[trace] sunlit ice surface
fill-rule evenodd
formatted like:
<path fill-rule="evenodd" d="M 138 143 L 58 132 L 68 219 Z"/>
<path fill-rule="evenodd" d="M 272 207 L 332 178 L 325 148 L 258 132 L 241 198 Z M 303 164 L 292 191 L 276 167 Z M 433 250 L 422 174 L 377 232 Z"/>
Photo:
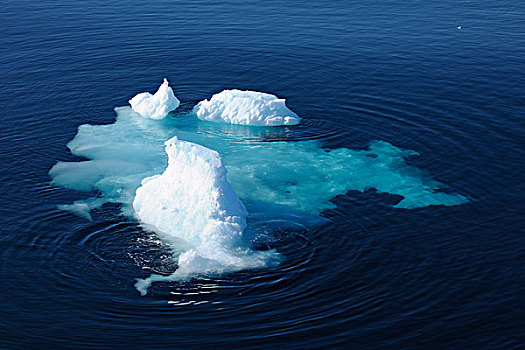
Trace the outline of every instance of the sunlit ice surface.
<path fill-rule="evenodd" d="M 215 122 L 244 125 L 257 126 L 271 126 L 296 125 L 300 123 L 300 117 L 288 108 L 285 103 L 285 99 L 281 99 L 271 94 L 254 91 L 235 90 L 225 90 L 212 96 L 209 100 L 204 100 L 200 102 L 194 107 L 194 111 L 199 119 Z"/>
<path fill-rule="evenodd" d="M 90 219 L 92 210 L 109 202 L 121 204 L 123 215 L 134 216 L 133 203 L 142 180 L 150 176 L 163 174 L 168 164 L 168 158 L 164 148 L 165 141 L 174 137 L 203 146 L 218 153 L 227 172 L 225 176 L 249 213 L 247 231 L 256 231 L 258 225 L 271 218 L 283 225 L 288 221 L 310 225 L 323 222 L 322 211 L 336 207 L 330 200 L 351 190 L 364 192 L 370 189 L 403 197 L 394 207 L 408 209 L 436 205 L 456 205 L 468 202 L 467 198 L 458 193 L 444 192 L 446 186 L 434 180 L 420 169 L 408 164 L 406 159 L 418 155 L 416 151 L 400 149 L 385 141 L 377 141 L 370 144 L 367 149 L 355 150 L 345 148 L 327 149 L 317 140 L 268 142 L 265 138 L 267 127 L 254 127 L 213 123 L 199 120 L 193 112 L 172 114 L 162 120 L 145 119 L 128 107 L 115 108 L 117 115 L 115 123 L 107 125 L 81 125 L 76 136 L 68 145 L 73 154 L 88 159 L 76 162 L 59 162 L 49 171 L 55 185 L 67 188 L 95 192 L 96 196 L 60 206 L 77 215 Z M 146 221 L 147 228 L 155 230 L 172 247 L 179 262 L 192 260 L 186 266 L 187 273 L 180 272 L 168 277 L 154 275 L 138 283 L 137 288 L 144 294 L 151 281 L 184 278 L 201 274 L 220 273 L 247 268 L 272 265 L 281 258 L 275 253 L 269 253 L 256 264 L 249 263 L 211 268 L 209 262 L 196 256 L 195 249 L 200 247 L 198 232 L 194 232 L 192 237 L 170 232 Z M 242 248 L 250 250 L 245 236 Z M 253 252 L 249 251 L 245 258 L 253 259 Z M 195 176 L 182 172 L 175 176 Z M 188 246 L 182 248 L 181 238 Z M 185 183 L 190 184 L 193 179 L 187 178 Z M 274 126 L 272 132 L 280 132 Z"/>
<path fill-rule="evenodd" d="M 170 111 L 174 111 L 180 104 L 180 101 L 178 100 L 169 84 L 168 80 L 165 78 L 163 82 L 154 95 L 147 92 L 140 93 L 128 101 L 134 111 L 146 118 L 157 119 L 163 119 L 168 115 Z"/>
<path fill-rule="evenodd" d="M 226 171 L 217 152 L 197 144 L 179 140 L 176 136 L 165 142 L 165 149 L 168 156 L 168 166 L 162 174 L 145 178 L 138 189 L 133 204 L 135 215 L 140 221 L 153 227 L 160 236 L 171 242 L 181 239 L 187 243 L 187 249 L 178 256 L 176 271 L 169 277 L 153 275 L 146 279 L 137 281 L 136 287 L 144 296 L 151 282 L 165 280 L 179 280 L 201 274 L 214 275 L 251 268 L 258 268 L 276 264 L 281 257 L 275 250 L 255 251 L 243 240 L 243 233 L 246 227 L 247 211 L 226 178 Z"/>

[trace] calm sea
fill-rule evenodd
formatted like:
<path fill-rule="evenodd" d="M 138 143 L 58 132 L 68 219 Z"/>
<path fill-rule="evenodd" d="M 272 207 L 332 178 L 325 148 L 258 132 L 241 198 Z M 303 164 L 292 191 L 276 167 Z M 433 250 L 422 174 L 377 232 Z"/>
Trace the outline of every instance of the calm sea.
<path fill-rule="evenodd" d="M 525 3 L 518 1 L 402 1 L 230 1 L 3 0 L 0 6 L 0 202 L 0 307 L 0 348 L 27 349 L 141 348 L 151 349 L 517 349 L 525 347 L 525 151 Z M 375 139 L 420 153 L 409 162 L 471 200 L 459 206 L 435 206 L 406 210 L 391 207 L 399 198 L 374 191 L 350 192 L 332 199 L 338 207 L 322 213 L 329 221 L 321 226 L 269 231 L 270 245 L 287 258 L 279 266 L 190 281 L 155 284 L 149 294 L 142 298 L 133 286 L 135 278 L 174 268 L 170 255 L 153 234 L 144 232 L 137 222 L 120 214 L 119 205 L 107 205 L 95 212 L 91 222 L 56 208 L 87 194 L 52 186 L 48 171 L 58 161 L 76 161 L 66 146 L 81 124 L 109 124 L 115 121 L 114 107 L 123 106 L 137 92 L 154 91 L 165 76 L 171 81 L 184 111 L 222 89 L 235 88 L 270 92 L 287 99 L 287 105 L 304 119 L 304 126 L 294 131 L 289 140 L 318 139 L 327 148 L 365 149 Z"/>

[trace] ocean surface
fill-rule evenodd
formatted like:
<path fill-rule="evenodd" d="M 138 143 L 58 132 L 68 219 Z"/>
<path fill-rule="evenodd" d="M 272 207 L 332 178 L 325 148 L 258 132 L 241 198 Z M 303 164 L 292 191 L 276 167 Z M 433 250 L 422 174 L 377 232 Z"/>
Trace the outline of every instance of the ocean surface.
<path fill-rule="evenodd" d="M 514 1 L 272 1 L 53 1 L 3 0 L 0 6 L 0 169 L 0 307 L 0 349 L 98 349 L 102 348 L 181 349 L 517 349 L 525 347 L 525 113 L 525 3 Z M 358 155 L 379 140 L 418 153 L 403 160 L 420 175 L 446 185 L 446 192 L 468 199 L 457 205 L 429 205 L 411 208 L 395 207 L 404 198 L 373 187 L 336 194 L 319 214 L 320 222 L 283 224 L 269 216 L 258 217 L 251 245 L 256 250 L 275 250 L 283 259 L 278 265 L 180 281 L 156 282 L 143 297 L 134 286 L 136 280 L 153 274 L 168 275 L 177 269 L 171 248 L 153 232 L 144 229 L 134 218 L 123 214 L 120 203 L 108 203 L 92 211 L 90 221 L 60 207 L 102 193 L 97 189 L 82 191 L 57 186 L 48 172 L 56 163 L 84 161 L 66 147 L 83 124 L 112 125 L 117 117 L 114 110 L 139 92 L 155 90 L 166 76 L 182 105 L 169 118 L 174 125 L 161 129 L 168 139 L 182 129 L 194 105 L 220 91 L 233 88 L 269 92 L 285 99 L 288 107 L 303 118 L 301 126 L 268 128 L 230 127 L 201 122 L 191 131 L 196 139 L 243 140 L 294 147 L 314 141 L 327 152 L 344 149 Z M 124 149 L 141 137 L 131 133 L 119 140 Z M 257 204 L 238 191 L 253 216 L 258 213 Z M 328 162 L 320 171 L 330 174 L 334 164 Z M 233 188 L 241 177 L 230 171 Z M 353 170 L 366 175 L 367 166 Z"/>

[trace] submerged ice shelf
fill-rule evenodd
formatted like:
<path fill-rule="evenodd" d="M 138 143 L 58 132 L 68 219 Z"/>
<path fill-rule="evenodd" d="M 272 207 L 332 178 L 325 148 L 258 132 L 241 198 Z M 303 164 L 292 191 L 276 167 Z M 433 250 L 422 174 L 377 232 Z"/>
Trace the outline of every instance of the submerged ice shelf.
<path fill-rule="evenodd" d="M 416 156 L 417 152 L 401 149 L 383 141 L 373 142 L 366 150 L 353 150 L 345 148 L 325 149 L 319 141 L 277 142 L 263 142 L 265 133 L 269 128 L 254 128 L 221 123 L 206 123 L 194 117 L 194 113 L 180 114 L 175 118 L 156 120 L 145 118 L 129 107 L 115 108 L 117 115 L 115 123 L 108 125 L 81 125 L 76 136 L 68 145 L 72 153 L 89 159 L 81 162 L 59 162 L 49 171 L 54 184 L 67 188 L 88 191 L 96 190 L 101 196 L 79 200 L 60 207 L 84 218 L 92 219 L 90 211 L 108 202 L 120 203 L 124 215 L 136 217 L 159 235 L 176 253 L 178 268 L 171 276 L 153 275 L 137 282 L 136 288 L 144 295 L 152 281 L 185 279 L 190 277 L 272 265 L 279 261 L 280 255 L 273 250 L 262 252 L 253 250 L 242 234 L 261 224 L 256 217 L 287 220 L 292 214 L 295 221 L 304 224 L 320 221 L 322 211 L 336 207 L 330 200 L 351 190 L 364 191 L 374 187 L 378 192 L 398 195 L 403 197 L 394 207 L 409 209 L 434 205 L 455 205 L 464 203 L 469 200 L 460 194 L 440 191 L 445 186 L 406 162 L 406 158 Z"/>
<path fill-rule="evenodd" d="M 72 153 L 90 159 L 82 162 L 59 162 L 50 171 L 54 184 L 63 187 L 88 191 L 95 189 L 100 191 L 103 201 L 122 203 L 125 215 L 131 215 L 130 206 L 142 179 L 160 173 L 167 167 L 167 157 L 163 148 L 164 141 L 176 135 L 179 139 L 199 144 L 219 152 L 228 173 L 229 181 L 250 212 L 279 212 L 283 209 L 305 215 L 319 215 L 322 211 L 336 206 L 329 200 L 340 194 L 344 194 L 350 190 L 364 191 L 373 187 L 379 192 L 401 195 L 403 199 L 395 207 L 410 209 L 432 205 L 455 205 L 468 201 L 461 194 L 438 191 L 446 186 L 434 180 L 419 169 L 408 164 L 405 159 L 418 153 L 413 151 L 400 149 L 384 141 L 373 142 L 367 150 L 354 150 L 343 148 L 327 150 L 317 141 L 281 142 L 265 142 L 257 136 L 257 130 L 235 125 L 204 123 L 187 116 L 157 121 L 143 118 L 128 107 L 116 108 L 117 120 L 113 125 L 81 125 L 75 137 L 68 145 Z M 101 206 L 99 201 L 76 201 L 86 210 L 93 206 Z"/>

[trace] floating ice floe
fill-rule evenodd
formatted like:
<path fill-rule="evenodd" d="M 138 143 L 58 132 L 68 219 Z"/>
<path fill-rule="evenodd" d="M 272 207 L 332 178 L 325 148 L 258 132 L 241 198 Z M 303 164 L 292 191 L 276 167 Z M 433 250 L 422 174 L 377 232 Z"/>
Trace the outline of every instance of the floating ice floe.
<path fill-rule="evenodd" d="M 168 114 L 170 112 L 174 110 L 180 105 L 180 101 L 175 96 L 172 89 L 169 85 L 168 80 L 165 78 L 163 84 L 158 89 L 156 93 L 152 95 L 148 92 L 139 93 L 129 101 L 129 103 L 134 111 L 147 118 L 156 119 L 164 119 Z"/>
<path fill-rule="evenodd" d="M 164 150 L 164 141 L 176 135 L 180 138 L 216 150 L 221 156 L 224 165 L 228 170 L 228 179 L 249 212 L 276 215 L 293 212 L 299 214 L 298 219 L 308 215 L 318 216 L 323 210 L 334 208 L 331 199 L 352 190 L 361 192 L 375 188 L 378 192 L 401 196 L 395 207 L 411 209 L 434 205 L 456 205 L 468 202 L 467 197 L 452 191 L 446 191 L 446 185 L 432 179 L 430 175 L 406 162 L 407 158 L 417 156 L 417 152 L 398 148 L 384 141 L 373 142 L 368 149 L 356 150 L 345 148 L 325 149 L 319 141 L 312 140 L 293 142 L 263 142 L 269 130 L 271 138 L 285 137 L 283 129 L 249 128 L 229 124 L 202 123 L 198 120 L 183 116 L 158 121 L 142 118 L 127 107 L 116 108 L 117 118 L 115 123 L 107 125 L 81 125 L 75 137 L 68 145 L 72 153 L 89 160 L 74 162 L 59 162 L 49 171 L 54 183 L 59 186 L 77 190 L 90 191 L 94 190 L 101 194 L 101 200 L 77 200 L 74 204 L 60 207 L 86 218 L 90 210 L 99 207 L 104 202 L 121 203 L 124 215 L 132 216 L 131 205 L 142 179 L 163 172 L 167 165 L 167 156 Z"/>
<path fill-rule="evenodd" d="M 137 191 L 133 204 L 135 214 L 140 221 L 153 228 L 167 241 L 183 240 L 189 248 L 178 256 L 178 268 L 172 276 L 153 275 L 146 279 L 137 281 L 136 286 L 143 296 L 151 282 L 170 279 L 182 279 L 197 275 L 216 274 L 250 268 L 263 267 L 278 260 L 279 254 L 274 251 L 254 251 L 243 242 L 242 235 L 246 225 L 246 209 L 226 178 L 226 171 L 218 153 L 197 144 L 179 140 L 175 137 L 165 142 L 168 159 L 168 166 L 162 174 L 145 178 Z"/>
<path fill-rule="evenodd" d="M 251 248 L 248 236 L 264 231 L 269 221 L 283 225 L 306 225 L 322 222 L 321 213 L 337 206 L 330 200 L 349 191 L 366 192 L 369 188 L 395 196 L 390 204 L 397 208 L 411 209 L 435 205 L 453 206 L 469 202 L 467 197 L 452 191 L 444 191 L 447 186 L 432 179 L 428 174 L 407 162 L 407 158 L 417 156 L 417 152 L 399 148 L 385 141 L 372 142 L 367 149 L 354 150 L 346 148 L 327 149 L 317 140 L 264 142 L 266 138 L 286 140 L 286 128 L 251 128 L 223 123 L 204 123 L 190 114 L 158 121 L 142 117 L 129 107 L 115 108 L 117 115 L 115 123 L 108 125 L 81 125 L 76 136 L 68 145 L 72 154 L 89 159 L 75 162 L 58 162 L 49 172 L 54 184 L 62 187 L 98 193 L 96 197 L 76 200 L 73 204 L 58 206 L 84 218 L 91 219 L 91 211 L 107 203 L 120 203 L 124 215 L 137 217 L 148 229 L 154 230 L 173 251 L 179 268 L 170 276 L 153 275 L 137 282 L 136 287 L 143 295 L 154 281 L 182 280 L 195 276 L 225 273 L 244 269 L 271 266 L 279 262 L 281 256 L 273 250 L 258 251 Z M 240 109 L 246 109 L 249 115 L 262 115 L 256 104 L 251 99 Z"/>
<path fill-rule="evenodd" d="M 225 90 L 220 93 L 213 95 L 210 100 L 204 100 L 199 103 L 193 108 L 199 119 L 215 122 L 245 125 L 256 126 L 268 126 L 295 125 L 300 123 L 301 118 L 285 106 L 285 99 L 279 99 L 274 95 L 260 92 L 250 91 L 235 90 Z"/>

